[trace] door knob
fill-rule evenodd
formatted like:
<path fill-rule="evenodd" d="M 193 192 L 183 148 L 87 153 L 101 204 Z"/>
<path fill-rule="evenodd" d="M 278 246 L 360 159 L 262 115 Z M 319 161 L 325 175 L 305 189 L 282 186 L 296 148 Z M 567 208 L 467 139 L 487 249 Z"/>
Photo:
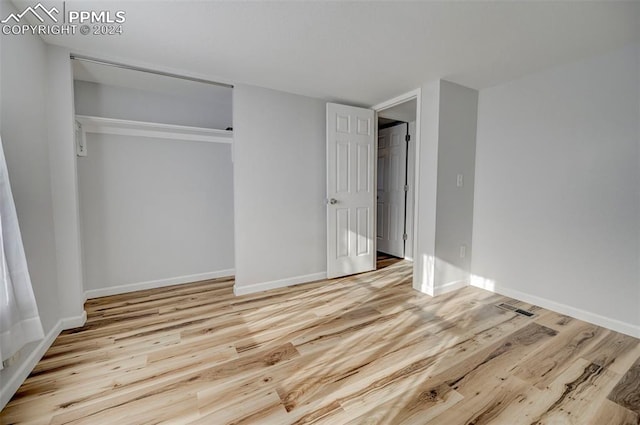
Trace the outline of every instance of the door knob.
<path fill-rule="evenodd" d="M 332 198 L 329 201 L 330 205 L 331 203 L 332 205 L 337 203 L 338 201 L 336 199 Z"/>

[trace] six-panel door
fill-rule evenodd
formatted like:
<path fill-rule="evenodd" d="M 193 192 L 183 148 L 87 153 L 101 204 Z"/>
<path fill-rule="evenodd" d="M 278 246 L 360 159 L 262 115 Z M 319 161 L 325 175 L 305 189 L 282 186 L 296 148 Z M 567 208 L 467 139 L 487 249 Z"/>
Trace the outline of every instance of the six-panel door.
<path fill-rule="evenodd" d="M 368 271 L 375 269 L 374 228 L 374 207 L 375 203 L 374 162 L 376 157 L 374 137 L 374 111 L 366 109 L 328 103 L 327 108 L 327 273 L 330 278 Z"/>
<path fill-rule="evenodd" d="M 377 169 L 377 224 L 376 228 L 377 242 L 377 251 L 403 258 L 405 254 L 404 238 L 405 228 L 405 197 L 407 148 L 405 137 L 407 133 L 407 124 L 403 123 L 395 126 L 379 130 L 378 134 Z"/>

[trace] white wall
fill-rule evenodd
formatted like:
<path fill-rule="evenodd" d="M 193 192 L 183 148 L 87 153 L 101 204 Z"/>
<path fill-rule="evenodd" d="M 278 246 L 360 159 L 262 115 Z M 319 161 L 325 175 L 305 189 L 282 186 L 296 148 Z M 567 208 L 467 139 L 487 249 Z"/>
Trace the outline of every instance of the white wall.
<path fill-rule="evenodd" d="M 312 280 L 319 279 L 326 275 L 326 197 L 325 101 L 256 87 L 242 85 L 234 87 L 234 174 L 236 266 L 236 293 L 243 293 Z"/>
<path fill-rule="evenodd" d="M 414 288 L 430 295 L 435 295 L 467 285 L 469 281 L 473 214 L 475 143 L 478 91 L 442 80 L 438 80 L 422 86 L 420 117 L 421 138 L 418 144 L 419 167 L 416 171 L 418 182 L 417 189 L 418 197 L 416 217 L 417 236 L 416 253 L 414 260 Z M 464 184 L 462 188 L 456 186 L 458 173 L 464 175 Z M 463 243 L 467 247 L 465 259 L 460 258 L 460 247 Z"/>
<path fill-rule="evenodd" d="M 418 141 L 416 154 L 419 166 L 416 170 L 416 211 L 415 232 L 417 236 L 415 244 L 413 289 L 433 295 L 434 291 L 435 256 L 436 220 L 437 178 L 438 164 L 438 142 L 439 124 L 440 80 L 424 84 L 421 88 L 420 112 L 419 116 L 420 124 L 420 140 Z"/>
<path fill-rule="evenodd" d="M 231 94 L 224 93 L 219 89 L 211 90 L 212 96 L 201 94 L 197 97 L 175 93 L 169 94 L 82 81 L 75 81 L 75 105 L 77 114 L 130 120 L 152 122 L 219 129 L 225 129 L 232 126 L 232 113 Z M 202 84 L 202 89 L 206 94 L 207 88 L 206 84 Z"/>
<path fill-rule="evenodd" d="M 85 272 L 85 287 L 91 297 L 171 283 L 177 283 L 233 274 L 234 261 L 233 220 L 233 166 L 231 160 L 231 144 L 223 143 L 191 142 L 128 136 L 88 133 L 87 138 L 87 157 L 78 157 L 78 169 Z"/>
<path fill-rule="evenodd" d="M 66 322 L 65 327 L 81 326 L 87 318 L 83 308 L 84 303 L 82 273 L 82 254 L 79 218 L 79 207 L 75 153 L 73 82 L 72 69 L 69 57 L 70 53 L 67 49 L 55 46 L 47 46 L 47 75 L 48 79 L 47 104 L 47 129 L 49 152 L 53 212 L 59 293 L 64 295 L 60 297 L 60 313 Z"/>
<path fill-rule="evenodd" d="M 26 35 L 22 36 L 3 36 L 0 52 L 0 130 L 28 264 L 37 303 L 45 334 L 52 332 L 60 319 L 55 242 L 48 145 L 47 140 L 46 96 L 47 88 L 47 50 L 45 45 L 38 37 Z M 38 343 L 33 343 L 24 349 L 18 362 L 0 371 L 0 409 L 7 402 L 38 360 Z M 15 11 L 10 2 L 0 1 L 0 16 L 5 16 Z"/>
<path fill-rule="evenodd" d="M 480 92 L 479 103 L 472 267 L 476 284 L 494 288 L 499 292 L 536 302 L 577 317 L 640 336 L 640 275 L 639 266 L 640 168 L 638 163 L 640 132 L 640 46 L 635 45 L 601 56 L 538 73 Z"/>
<path fill-rule="evenodd" d="M 436 227 L 435 248 L 436 258 L 434 284 L 437 293 L 469 284 L 472 249 L 472 235 L 476 132 L 478 91 L 442 80 L 440 84 L 438 161 Z M 457 187 L 457 175 L 463 174 L 463 187 Z M 466 253 L 461 259 L 461 248 L 464 244 Z"/>
<path fill-rule="evenodd" d="M 230 144 L 199 142 L 87 133 L 87 157 L 77 158 L 84 261 L 84 287 L 90 297 L 230 275 L 234 267 L 233 210 L 233 168 Z M 74 81 L 76 114 L 152 122 L 215 128 L 231 126 L 231 99 L 153 92 L 79 81 Z"/>
<path fill-rule="evenodd" d="M 51 195 L 47 133 L 46 105 L 47 77 L 46 69 L 47 65 L 46 46 L 38 37 L 22 36 L 10 37 L 4 35 L 2 43 L 2 63 L 1 132 L 9 173 L 28 263 L 39 308 L 45 327 L 45 332 L 50 329 L 58 318 L 57 272 L 55 261 L 55 241 L 53 227 L 53 211 Z M 3 16 L 11 12 L 13 8 L 8 2 L 1 2 Z"/>

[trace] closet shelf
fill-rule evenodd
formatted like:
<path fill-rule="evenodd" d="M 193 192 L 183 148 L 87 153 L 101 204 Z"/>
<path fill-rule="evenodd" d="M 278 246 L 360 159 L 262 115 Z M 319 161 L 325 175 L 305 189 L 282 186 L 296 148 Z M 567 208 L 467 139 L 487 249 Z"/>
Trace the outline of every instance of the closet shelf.
<path fill-rule="evenodd" d="M 221 143 L 233 143 L 233 132 L 231 131 L 213 129 L 169 124 L 147 122 L 108 118 L 94 116 L 80 115 L 76 115 L 76 120 L 80 123 L 83 133 L 94 133 L 159 138 L 176 140 Z"/>

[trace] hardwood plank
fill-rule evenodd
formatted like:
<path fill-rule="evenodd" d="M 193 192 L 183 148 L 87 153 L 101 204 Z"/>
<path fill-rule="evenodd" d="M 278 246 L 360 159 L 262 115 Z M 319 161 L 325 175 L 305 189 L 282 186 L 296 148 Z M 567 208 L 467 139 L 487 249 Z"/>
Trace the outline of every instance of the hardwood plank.
<path fill-rule="evenodd" d="M 275 390 L 270 389 L 268 390 L 255 392 L 250 394 L 244 394 L 240 397 L 236 398 L 230 403 L 225 399 L 213 406 L 210 404 L 199 409 L 202 418 L 189 423 L 203 425 L 232 423 L 235 424 L 257 424 L 262 423 L 267 424 L 271 423 L 276 424 L 288 422 L 287 412 L 282 405 L 278 396 Z"/>
<path fill-rule="evenodd" d="M 566 369 L 586 350 L 602 339 L 607 332 L 598 326 L 578 321 L 573 321 L 565 327 L 561 327 L 560 338 L 555 338 L 546 346 L 531 355 L 513 371 L 515 375 L 542 390 L 546 387 Z"/>
<path fill-rule="evenodd" d="M 422 424 L 431 423 L 437 417 L 451 408 L 465 397 L 445 384 L 435 387 L 427 384 L 423 384 L 400 394 L 381 404 L 372 403 L 360 406 L 365 412 L 346 423 L 350 425 L 363 424 L 379 424 L 391 425 L 400 423 L 405 424 Z M 347 411 L 352 416 L 358 411 Z"/>
<path fill-rule="evenodd" d="M 638 358 L 634 364 L 625 374 L 608 396 L 608 399 L 616 403 L 621 406 L 626 408 L 639 415 L 640 415 L 640 358 Z"/>
<path fill-rule="evenodd" d="M 543 412 L 538 415 L 532 423 L 539 425 L 563 423 L 570 425 L 578 425 L 587 423 L 596 413 L 598 406 L 594 401 L 594 395 L 603 392 L 608 392 L 613 387 L 620 377 L 614 372 L 612 372 L 594 363 L 589 363 L 578 377 L 572 381 L 565 384 L 563 393 Z"/>
<path fill-rule="evenodd" d="M 599 343 L 582 356 L 593 363 L 603 367 L 608 368 L 620 374 L 624 374 L 629 369 L 631 365 L 640 354 L 640 340 L 614 331 L 608 331 L 606 336 L 598 342 Z"/>
<path fill-rule="evenodd" d="M 510 418 L 508 422 L 501 422 L 497 419 L 507 407 L 517 402 L 518 395 L 527 385 L 514 377 L 510 376 L 503 379 L 493 377 L 482 382 L 474 381 L 473 388 L 466 396 L 451 409 L 447 409 L 431 420 L 430 424 L 437 425 L 466 424 L 483 425 L 494 423 L 516 424 L 521 423 L 518 417 Z"/>
<path fill-rule="evenodd" d="M 502 410 L 492 419 L 497 423 L 529 424 L 535 424 L 548 409 L 564 397 L 569 397 L 572 395 L 566 390 L 569 384 L 576 381 L 590 365 L 589 361 L 582 359 L 577 359 L 543 390 L 541 390 L 534 386 L 525 385 L 520 387 L 518 391 L 514 393 L 515 397 L 513 402 L 506 404 Z M 565 422 L 569 424 L 573 422 Z"/>
<path fill-rule="evenodd" d="M 640 424 L 640 414 L 631 411 L 609 400 L 604 399 L 600 406 L 588 423 L 588 425 L 600 425 L 604 424 L 617 425 L 636 425 Z"/>

